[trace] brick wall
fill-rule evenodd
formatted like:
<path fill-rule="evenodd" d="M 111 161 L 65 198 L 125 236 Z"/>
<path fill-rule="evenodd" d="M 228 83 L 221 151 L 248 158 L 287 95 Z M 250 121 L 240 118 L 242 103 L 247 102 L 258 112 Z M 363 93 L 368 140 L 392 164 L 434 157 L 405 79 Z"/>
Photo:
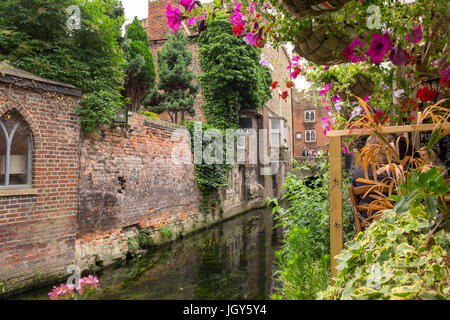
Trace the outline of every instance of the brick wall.
<path fill-rule="evenodd" d="M 31 194 L 13 195 L 17 190 L 2 190 L 4 196 L 0 196 L 0 280 L 6 287 L 19 288 L 33 281 L 36 277 L 43 278 L 63 274 L 68 265 L 74 264 L 74 253 L 76 229 L 78 166 L 78 150 L 80 130 L 76 113 L 77 98 L 70 96 L 33 89 L 18 88 L 0 81 L 0 116 L 9 110 L 16 109 L 24 119 L 32 132 L 33 147 L 32 160 L 32 187 Z M 7 197 L 4 192 L 12 192 Z"/>
<path fill-rule="evenodd" d="M 123 259 L 128 251 L 127 238 L 134 236 L 142 229 L 147 229 L 156 243 L 172 239 L 161 239 L 161 230 L 163 226 L 171 228 L 173 237 L 186 234 L 253 207 L 263 206 L 265 197 L 253 182 L 256 172 L 249 171 L 246 186 L 240 183 L 218 193 L 221 198 L 221 205 L 212 204 L 209 215 L 201 214 L 199 207 L 200 197 L 194 178 L 194 167 L 191 157 L 188 132 L 185 127 L 133 113 L 131 128 L 105 128 L 99 136 L 89 137 L 82 141 L 80 167 L 78 227 L 76 250 L 76 262 L 83 270 L 91 265 L 109 265 L 117 259 Z M 184 161 L 177 163 L 172 161 L 172 154 L 183 156 Z M 244 201 L 244 192 L 249 192 L 249 202 Z"/>
<path fill-rule="evenodd" d="M 106 260 L 101 257 L 103 248 L 91 254 L 82 253 L 84 246 L 102 247 L 102 243 L 110 245 L 111 236 L 117 235 L 117 241 L 127 228 L 148 229 L 152 232 L 157 231 L 164 225 L 170 224 L 174 227 L 180 226 L 189 217 L 196 217 L 199 212 L 199 195 L 194 180 L 194 167 L 192 162 L 176 164 L 171 160 L 172 152 L 190 156 L 188 133 L 184 127 L 153 119 L 134 113 L 131 119 L 132 123 L 130 129 L 118 127 L 114 129 L 107 128 L 98 136 L 86 138 L 83 142 L 81 148 L 80 182 L 77 245 L 80 249 L 77 254 L 79 260 L 86 260 L 81 264 L 91 263 L 96 260 Z M 91 241 L 100 240 L 100 244 Z M 116 255 L 120 259 L 120 252 Z"/>
<path fill-rule="evenodd" d="M 147 32 L 149 36 L 149 40 L 154 40 L 167 39 L 167 34 L 172 31 L 167 25 L 167 19 L 165 15 L 167 5 L 172 2 L 172 7 L 181 7 L 176 3 L 179 1 L 165 0 L 160 0 L 156 2 L 149 0 L 148 3 Z"/>
<path fill-rule="evenodd" d="M 329 140 L 326 136 L 323 131 L 321 118 L 326 116 L 326 111 L 323 106 L 315 107 L 313 102 L 312 102 L 302 93 L 295 91 L 293 104 L 294 130 L 294 157 L 302 156 L 302 152 L 305 147 L 310 150 L 310 149 L 327 151 Z M 305 130 L 316 130 L 316 142 L 305 142 Z M 315 110 L 315 122 L 305 122 L 305 110 Z M 301 140 L 296 140 L 296 133 L 301 133 Z"/>

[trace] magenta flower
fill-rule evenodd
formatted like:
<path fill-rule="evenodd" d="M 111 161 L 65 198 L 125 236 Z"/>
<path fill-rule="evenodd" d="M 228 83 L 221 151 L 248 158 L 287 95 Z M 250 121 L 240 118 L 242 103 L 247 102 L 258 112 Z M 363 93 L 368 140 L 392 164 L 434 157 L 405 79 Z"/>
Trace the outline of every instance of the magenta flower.
<path fill-rule="evenodd" d="M 422 28 L 420 23 L 419 25 L 406 35 L 405 36 L 408 41 L 416 44 L 420 42 L 423 36 Z"/>
<path fill-rule="evenodd" d="M 183 0 L 179 1 L 179 4 L 183 6 L 188 13 L 190 13 L 193 8 L 195 8 L 196 5 L 195 0 Z"/>
<path fill-rule="evenodd" d="M 439 72 L 444 80 L 448 81 L 449 79 L 450 81 L 450 66 L 447 66 L 446 68 L 439 71 Z"/>
<path fill-rule="evenodd" d="M 258 35 L 251 32 L 247 32 L 244 38 L 244 41 L 249 44 L 254 45 L 256 45 L 258 39 Z"/>
<path fill-rule="evenodd" d="M 342 98 L 337 95 L 334 95 L 332 98 L 333 102 L 337 103 L 338 101 L 342 99 Z"/>
<path fill-rule="evenodd" d="M 182 15 L 181 14 L 181 10 L 172 6 L 170 2 L 166 8 L 166 16 L 168 20 L 168 25 L 171 30 L 175 33 L 176 33 L 181 24 L 182 20 L 184 19 Z"/>
<path fill-rule="evenodd" d="M 246 23 L 243 19 L 242 20 L 243 16 L 241 12 L 241 4 L 239 3 L 235 6 L 234 11 L 234 13 L 229 15 L 230 19 L 232 24 L 237 24 L 245 26 L 246 24 Z"/>
<path fill-rule="evenodd" d="M 343 53 L 346 59 L 351 61 L 353 63 L 357 63 L 361 61 L 365 61 L 366 57 L 363 55 L 359 56 L 355 53 L 355 49 L 358 48 L 362 51 L 364 46 L 366 44 L 357 37 L 344 49 Z"/>
<path fill-rule="evenodd" d="M 366 53 L 370 58 L 372 62 L 372 63 L 376 64 L 380 63 L 383 59 L 384 56 L 387 51 L 391 50 L 391 40 L 388 34 L 386 33 L 382 35 L 380 35 L 376 33 L 372 34 L 372 41 Z"/>
<path fill-rule="evenodd" d="M 325 86 L 325 88 L 319 92 L 320 96 L 321 96 L 328 92 L 330 88 L 332 85 L 332 83 L 327 83 Z"/>
<path fill-rule="evenodd" d="M 197 17 L 193 16 L 195 17 L 193 17 L 187 20 L 187 24 L 191 26 L 193 26 L 197 21 Z"/>
<path fill-rule="evenodd" d="M 325 66 L 324 69 L 326 71 L 330 69 L 330 66 Z"/>
<path fill-rule="evenodd" d="M 406 63 L 408 60 L 406 54 L 406 52 L 402 49 L 400 45 L 399 45 L 394 48 L 391 51 L 389 58 L 393 64 L 397 65 L 401 65 Z"/>

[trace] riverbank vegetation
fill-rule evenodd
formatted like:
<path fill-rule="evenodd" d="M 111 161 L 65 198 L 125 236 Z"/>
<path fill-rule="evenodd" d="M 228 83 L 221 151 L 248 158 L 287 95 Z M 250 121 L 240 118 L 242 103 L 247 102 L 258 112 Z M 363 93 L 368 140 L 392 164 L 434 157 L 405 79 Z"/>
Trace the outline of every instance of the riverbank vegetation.
<path fill-rule="evenodd" d="M 315 299 L 318 293 L 326 288 L 330 281 L 330 255 L 329 200 L 329 165 L 328 158 L 322 153 L 315 164 L 319 163 L 318 173 L 312 177 L 302 178 L 301 170 L 310 171 L 309 167 L 305 164 L 299 167 L 294 159 L 293 163 L 294 169 L 288 175 L 283 186 L 287 188 L 286 193 L 279 199 L 271 199 L 269 204 L 273 206 L 273 213 L 277 222 L 277 227 L 282 227 L 285 233 L 285 240 L 282 249 L 276 255 L 279 262 L 280 269 L 276 274 L 283 285 L 281 289 L 273 295 L 274 299 L 304 300 L 309 299 Z M 344 233 L 346 239 L 351 239 L 354 233 L 350 218 L 352 211 L 350 202 L 344 202 Z M 350 182 L 348 178 L 344 184 L 348 186 Z"/>

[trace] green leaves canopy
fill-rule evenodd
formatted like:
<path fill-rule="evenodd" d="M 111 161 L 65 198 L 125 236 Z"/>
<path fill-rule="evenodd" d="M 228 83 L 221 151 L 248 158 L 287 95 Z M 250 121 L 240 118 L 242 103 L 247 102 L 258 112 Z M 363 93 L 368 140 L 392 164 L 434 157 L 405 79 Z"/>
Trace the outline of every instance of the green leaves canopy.
<path fill-rule="evenodd" d="M 153 57 L 149 50 L 147 34 L 136 16 L 128 28 L 125 36 L 125 40 L 122 45 L 127 64 L 125 68 L 126 75 L 124 97 L 130 98 L 130 102 L 132 111 L 137 111 L 151 88 L 154 86 L 156 75 Z"/>
<path fill-rule="evenodd" d="M 199 53 L 200 67 L 204 73 L 199 76 L 199 80 L 204 97 L 205 103 L 203 109 L 208 122 L 216 127 L 224 129 L 237 126 L 239 119 L 240 111 L 246 109 L 260 109 L 271 96 L 270 86 L 272 81 L 271 72 L 269 68 L 259 64 L 261 49 L 247 44 L 239 37 L 233 34 L 231 24 L 227 15 L 219 14 L 214 21 L 208 22 L 208 31 L 201 34 L 199 38 Z"/>
<path fill-rule="evenodd" d="M 196 113 L 194 108 L 196 96 L 198 92 L 198 87 L 194 82 L 196 76 L 194 72 L 188 69 L 192 62 L 192 55 L 187 46 L 187 37 L 180 31 L 175 34 L 170 34 L 167 42 L 159 53 L 157 58 L 158 64 L 158 76 L 159 80 L 158 87 L 153 89 L 146 98 L 145 103 L 150 111 L 158 113 L 167 110 L 173 119 L 173 113 L 180 111 L 186 112 L 193 116 Z"/>
<path fill-rule="evenodd" d="M 0 2 L 0 60 L 8 60 L 11 65 L 36 74 L 42 77 L 75 85 L 83 90 L 84 95 L 80 103 L 78 111 L 81 117 L 82 128 L 89 133 L 98 130 L 98 126 L 105 123 L 109 123 L 114 116 L 116 110 L 123 105 L 122 98 L 120 92 L 123 82 L 124 74 L 122 70 L 124 62 L 123 55 L 118 44 L 121 34 L 120 30 L 124 20 L 124 10 L 119 0 L 7 0 Z M 66 24 L 69 17 L 66 9 L 71 5 L 78 5 L 81 11 L 81 28 L 77 30 L 70 30 Z"/>

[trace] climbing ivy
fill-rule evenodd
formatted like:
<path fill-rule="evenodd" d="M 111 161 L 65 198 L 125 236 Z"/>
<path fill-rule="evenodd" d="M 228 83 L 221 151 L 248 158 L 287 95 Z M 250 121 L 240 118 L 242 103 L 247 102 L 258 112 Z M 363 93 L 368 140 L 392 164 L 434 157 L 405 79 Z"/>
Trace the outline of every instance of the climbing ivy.
<path fill-rule="evenodd" d="M 234 35 L 232 31 L 232 26 L 228 16 L 224 14 L 219 14 L 215 20 L 208 23 L 208 30 L 200 35 L 198 39 L 199 47 L 199 58 L 200 66 L 203 72 L 198 78 L 201 86 L 204 99 L 203 111 L 208 123 L 222 129 L 237 127 L 241 110 L 250 109 L 258 111 L 271 96 L 271 87 L 272 77 L 270 68 L 259 63 L 262 50 L 244 42 L 242 38 Z"/>
<path fill-rule="evenodd" d="M 200 164 L 195 164 L 195 179 L 203 199 L 201 205 L 202 211 L 206 212 L 207 208 L 210 203 L 210 198 L 219 188 L 227 185 L 227 174 L 232 169 L 232 165 L 226 163 L 226 145 L 224 142 L 223 147 L 223 157 L 224 161 L 221 163 L 215 163 L 209 164 L 202 160 Z M 189 131 L 191 139 L 191 150 L 194 150 L 194 138 L 198 141 L 202 141 L 202 154 L 204 153 L 207 146 L 211 143 L 199 137 L 200 132 L 194 131 L 195 121 L 187 122 L 185 124 Z M 213 126 L 203 123 L 201 127 L 202 138 L 208 129 L 215 129 Z M 223 130 L 222 130 L 223 137 L 227 136 Z M 212 153 L 211 157 L 215 157 Z"/>

